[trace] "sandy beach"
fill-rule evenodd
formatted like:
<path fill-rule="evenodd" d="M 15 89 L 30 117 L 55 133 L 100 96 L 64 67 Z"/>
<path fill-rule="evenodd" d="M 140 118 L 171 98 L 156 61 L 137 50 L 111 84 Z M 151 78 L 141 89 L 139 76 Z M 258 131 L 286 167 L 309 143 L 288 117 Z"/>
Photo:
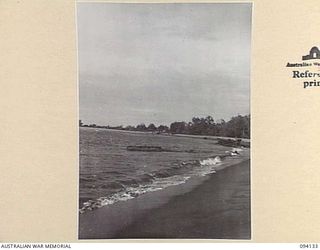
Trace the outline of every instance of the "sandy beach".
<path fill-rule="evenodd" d="M 149 193 L 134 199 L 118 203 L 79 215 L 79 239 L 122 239 L 145 238 L 154 239 L 165 238 L 186 239 L 190 238 L 207 239 L 250 239 L 251 235 L 250 202 L 250 160 L 247 159 L 236 164 L 228 166 L 214 174 L 192 180 L 182 185 L 173 186 L 161 191 Z"/>

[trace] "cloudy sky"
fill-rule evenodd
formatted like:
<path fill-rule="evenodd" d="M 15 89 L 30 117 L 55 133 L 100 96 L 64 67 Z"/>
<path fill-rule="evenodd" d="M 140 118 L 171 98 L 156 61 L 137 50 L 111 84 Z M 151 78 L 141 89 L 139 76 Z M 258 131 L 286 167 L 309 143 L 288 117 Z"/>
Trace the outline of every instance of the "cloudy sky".
<path fill-rule="evenodd" d="M 213 116 L 216 120 L 222 118 L 226 120 L 237 114 L 250 114 L 250 68 L 251 24 L 251 3 L 233 4 L 122 4 L 100 3 L 78 3 L 77 14 L 79 61 L 80 118 L 86 123 L 94 123 L 102 125 L 136 125 L 140 123 L 169 124 L 174 121 L 189 121 L 195 116 Z"/>

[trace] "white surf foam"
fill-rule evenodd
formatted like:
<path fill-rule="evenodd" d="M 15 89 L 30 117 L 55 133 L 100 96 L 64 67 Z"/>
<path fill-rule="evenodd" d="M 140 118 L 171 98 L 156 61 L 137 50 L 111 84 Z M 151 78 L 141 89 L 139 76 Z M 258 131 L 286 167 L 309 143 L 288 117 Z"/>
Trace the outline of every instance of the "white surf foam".
<path fill-rule="evenodd" d="M 220 163 L 221 163 L 221 158 L 218 156 L 214 157 L 216 158 L 210 158 L 200 161 L 200 165 L 203 166 L 207 166 L 216 165 Z"/>
<path fill-rule="evenodd" d="M 180 176 L 176 175 L 171 177 L 163 178 L 155 178 L 154 182 L 150 184 L 141 185 L 137 187 L 129 187 L 122 191 L 114 194 L 109 197 L 101 197 L 95 200 L 90 200 L 84 203 L 82 208 L 80 210 L 80 214 L 88 210 L 92 210 L 104 206 L 113 204 L 120 201 L 124 201 L 132 199 L 141 195 L 145 193 L 150 192 L 158 191 L 170 186 L 179 185 L 184 183 L 191 177 L 187 176 Z"/>
<path fill-rule="evenodd" d="M 205 176 L 216 172 L 215 166 L 220 165 L 222 162 L 221 157 L 217 156 L 213 158 L 208 158 L 200 161 L 196 161 L 192 163 L 192 169 L 188 173 L 181 175 L 175 175 L 167 177 L 155 177 L 151 183 L 141 184 L 136 187 L 128 187 L 124 190 L 107 197 L 101 197 L 95 200 L 90 200 L 84 203 L 82 208 L 80 210 L 80 214 L 88 210 L 92 210 L 104 206 L 113 204 L 120 201 L 124 201 L 135 198 L 145 193 L 150 192 L 158 191 L 171 186 L 179 185 L 185 183 L 189 179 L 194 176 Z M 183 161 L 181 164 L 183 166 L 189 165 Z"/>

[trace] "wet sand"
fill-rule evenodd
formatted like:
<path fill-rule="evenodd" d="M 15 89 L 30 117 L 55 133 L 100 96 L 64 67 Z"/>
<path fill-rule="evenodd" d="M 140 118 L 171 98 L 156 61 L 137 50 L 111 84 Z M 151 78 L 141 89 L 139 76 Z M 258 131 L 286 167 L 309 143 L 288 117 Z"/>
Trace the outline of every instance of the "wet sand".
<path fill-rule="evenodd" d="M 250 160 L 246 160 L 238 164 L 230 166 L 219 171 L 215 174 L 194 180 L 182 185 L 171 187 L 163 191 L 149 193 L 138 198 L 118 203 L 79 215 L 79 239 L 125 239 L 142 238 L 157 239 L 162 238 L 189 239 L 250 239 L 251 235 L 250 202 Z"/>
<path fill-rule="evenodd" d="M 250 239 L 250 198 L 249 179 L 250 175 L 249 168 L 249 160 L 238 165 L 223 170 L 214 175 L 208 180 L 190 192 L 174 198 L 167 204 L 146 214 L 143 221 L 136 222 L 117 234 L 116 238 L 195 238 L 218 239 Z"/>

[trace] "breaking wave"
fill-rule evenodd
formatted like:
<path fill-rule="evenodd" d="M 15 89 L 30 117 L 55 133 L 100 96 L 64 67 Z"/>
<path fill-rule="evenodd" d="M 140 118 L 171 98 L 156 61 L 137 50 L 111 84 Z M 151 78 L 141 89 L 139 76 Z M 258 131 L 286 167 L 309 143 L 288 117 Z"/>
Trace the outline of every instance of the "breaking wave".
<path fill-rule="evenodd" d="M 221 163 L 221 157 L 219 156 L 214 157 L 216 158 L 210 158 L 200 161 L 200 165 L 205 166 L 215 165 Z"/>
<path fill-rule="evenodd" d="M 148 192 L 158 191 L 168 187 L 182 184 L 192 177 L 197 176 L 203 176 L 217 172 L 215 168 L 218 165 L 223 164 L 223 157 L 217 156 L 216 157 L 204 159 L 199 161 L 196 160 L 192 161 L 185 161 L 173 164 L 170 169 L 165 169 L 143 174 L 134 179 L 128 179 L 114 183 L 108 183 L 103 185 L 106 187 L 115 187 L 120 188 L 118 192 L 93 200 L 89 200 L 83 203 L 79 211 L 80 213 L 84 213 L 86 211 L 95 209 L 121 201 L 125 201 L 139 196 Z"/>

